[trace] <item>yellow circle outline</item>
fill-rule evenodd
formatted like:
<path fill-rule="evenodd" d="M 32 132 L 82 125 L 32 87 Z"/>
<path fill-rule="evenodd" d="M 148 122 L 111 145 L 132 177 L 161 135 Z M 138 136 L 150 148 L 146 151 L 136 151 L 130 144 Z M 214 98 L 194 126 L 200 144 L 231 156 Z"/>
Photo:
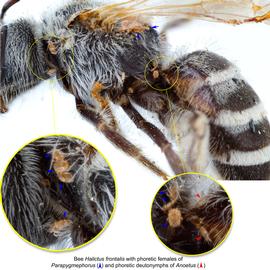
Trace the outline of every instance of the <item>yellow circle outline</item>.
<path fill-rule="evenodd" d="M 94 144 L 90 143 L 87 141 L 77 136 L 70 135 L 58 133 L 56 134 L 50 134 L 41 136 L 35 139 L 33 139 L 21 147 L 9 160 L 0 179 L 0 202 L 3 213 L 6 220 L 14 232 L 24 241 L 32 246 L 33 246 L 39 249 L 49 252 L 53 252 L 57 253 L 73 251 L 83 247 L 93 242 L 94 241 L 106 230 L 110 223 L 115 213 L 116 207 L 116 203 L 118 199 L 118 191 L 115 174 L 110 164 L 107 159 Z M 115 195 L 113 209 L 109 219 L 108 220 L 105 225 L 102 229 L 97 235 L 87 242 L 83 244 L 76 247 L 63 249 L 59 250 L 55 250 L 47 248 L 42 247 L 35 244 L 34 244 L 20 235 L 14 228 L 8 219 L 5 211 L 3 206 L 2 193 L 2 185 L 4 178 L 5 173 L 10 163 L 19 151 L 20 151 L 25 147 L 31 143 L 40 139 L 49 137 L 52 136 L 62 136 L 75 138 L 80 140 L 95 148 L 102 157 L 103 157 L 107 164 L 112 174 L 115 186 Z"/>
<path fill-rule="evenodd" d="M 177 69 L 177 76 L 175 81 L 170 87 L 162 89 L 158 88 L 156 88 L 148 81 L 147 76 L 147 69 L 150 63 L 157 60 L 158 59 L 167 59 L 170 57 L 163 56 L 159 56 L 157 57 L 152 59 L 145 65 L 144 74 L 144 79 L 148 86 L 149 86 L 153 89 L 161 92 L 169 90 L 174 87 L 174 86 L 177 82 L 179 78 L 179 67 L 175 65 Z"/>
<path fill-rule="evenodd" d="M 185 172 L 187 173 L 182 173 L 174 176 L 170 178 L 161 185 L 155 195 L 152 201 L 150 212 L 150 218 L 151 226 L 157 238 L 162 244 L 164 246 L 175 254 L 190 257 L 197 257 L 201 256 L 206 255 L 214 251 L 222 245 L 223 243 L 228 237 L 231 232 L 232 226 L 234 222 L 234 212 L 233 208 L 234 208 L 230 197 L 229 194 L 225 188 L 216 180 L 210 176 L 206 174 L 197 172 Z M 229 230 L 224 238 L 220 243 L 210 250 L 202 253 L 196 254 L 187 254 L 175 251 L 166 245 L 165 244 L 160 238 L 156 232 L 152 221 L 152 208 L 155 199 L 160 189 L 170 181 L 177 177 L 180 177 L 186 175 L 198 175 L 203 176 L 210 179 L 223 188 L 223 189 L 226 193 L 229 199 L 230 203 L 232 207 L 232 219 Z"/>
<path fill-rule="evenodd" d="M 43 78 L 42 78 L 37 75 L 32 68 L 32 66 L 30 64 L 30 53 L 34 45 L 38 43 L 41 39 L 47 39 L 54 38 L 59 39 L 59 37 L 55 35 L 50 35 L 52 36 L 43 36 L 39 38 L 34 40 L 34 41 L 30 46 L 27 52 L 27 59 L 26 63 L 27 67 L 34 76 L 38 78 L 38 79 L 43 81 L 48 80 Z M 74 47 L 73 45 L 71 49 L 72 59 L 72 65 L 68 67 L 71 67 L 71 71 L 74 67 L 74 61 L 75 57 L 74 52 Z M 57 78 L 59 81 L 63 79 L 71 73 L 68 72 L 60 78 Z M 63 52 L 61 54 L 63 57 Z"/>

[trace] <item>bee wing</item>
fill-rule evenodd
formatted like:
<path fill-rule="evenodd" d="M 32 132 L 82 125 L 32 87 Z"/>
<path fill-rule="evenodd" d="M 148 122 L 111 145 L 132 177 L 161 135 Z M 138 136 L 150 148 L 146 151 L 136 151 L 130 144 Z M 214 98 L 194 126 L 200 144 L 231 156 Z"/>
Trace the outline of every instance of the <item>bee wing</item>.
<path fill-rule="evenodd" d="M 255 22 L 270 21 L 270 2 L 262 0 L 258 1 L 246 0 L 197 0 L 169 1 L 169 4 L 157 4 L 157 1 L 153 0 L 132 0 L 127 2 L 119 3 L 125 8 L 130 7 L 130 11 L 127 13 L 134 14 L 141 14 L 144 16 L 177 16 L 185 18 L 201 19 L 232 24 L 238 24 L 250 22 Z M 134 9 L 136 13 L 132 13 Z"/>
<path fill-rule="evenodd" d="M 158 16 L 179 17 L 191 19 L 199 19 L 232 24 L 239 24 L 251 22 L 270 22 L 270 4 L 268 0 L 267 1 L 261 0 L 262 1 L 242 0 L 238 1 L 232 0 L 184 0 L 179 4 L 180 1 L 169 1 L 169 4 L 158 4 L 159 1 L 153 0 L 131 0 L 128 1 L 107 5 L 90 10 L 85 10 L 74 15 L 69 22 L 69 25 L 79 17 L 80 21 L 85 21 L 85 18 L 94 13 L 98 12 L 100 20 L 101 19 L 117 21 L 133 17 L 133 21 L 136 16 L 143 17 L 153 17 Z"/>
<path fill-rule="evenodd" d="M 172 112 L 170 118 L 168 126 L 168 131 L 173 141 L 174 141 L 175 149 L 182 163 L 184 168 L 187 168 L 191 171 L 205 171 L 210 164 L 209 153 L 209 124 L 207 118 L 202 114 L 198 112 L 193 112 L 184 110 L 180 109 Z"/>

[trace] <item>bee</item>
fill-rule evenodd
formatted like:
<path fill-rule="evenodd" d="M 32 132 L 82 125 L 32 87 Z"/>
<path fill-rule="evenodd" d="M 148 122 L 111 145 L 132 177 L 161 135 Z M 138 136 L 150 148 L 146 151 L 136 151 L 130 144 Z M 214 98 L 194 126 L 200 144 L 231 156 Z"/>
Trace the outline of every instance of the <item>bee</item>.
<path fill-rule="evenodd" d="M 154 16 L 163 16 L 201 19 L 237 25 L 242 23 L 270 21 L 269 5 L 260 5 L 248 0 L 238 1 L 197 1 L 180 4 L 156 4 L 149 0 L 130 0 L 125 2 L 105 4 L 94 1 L 74 1 L 56 11 L 53 16 L 44 17 L 41 24 L 34 24 L 25 18 L 1 27 L 1 52 L 0 109 L 2 113 L 7 112 L 9 103 L 18 95 L 36 85 L 41 81 L 56 76 L 65 90 L 74 95 L 77 111 L 117 147 L 164 179 L 168 179 L 168 174 L 150 160 L 144 156 L 138 147 L 126 139 L 119 127 L 112 108 L 113 104 L 122 108 L 139 129 L 146 133 L 163 152 L 175 174 L 190 171 L 205 172 L 209 165 L 220 179 L 239 180 L 248 179 L 252 180 L 270 179 L 270 128 L 266 113 L 257 94 L 243 77 L 236 66 L 223 57 L 208 51 L 196 51 L 169 61 L 165 60 L 167 51 L 166 33 L 159 34 L 149 20 Z M 155 114 L 169 134 L 164 134 L 158 127 L 145 119 L 135 106 L 137 106 Z M 19 0 L 9 0 L 2 10 L 2 19 L 7 10 Z M 182 153 L 178 153 L 176 148 L 180 148 Z"/>
<path fill-rule="evenodd" d="M 176 252 L 187 254 L 199 254 L 207 252 L 218 246 L 226 237 L 230 229 L 232 221 L 232 209 L 230 199 L 222 187 L 213 181 L 204 176 L 198 175 L 188 174 L 176 177 L 166 183 L 158 192 L 154 200 L 152 207 L 152 224 L 157 235 L 164 244 Z"/>
<path fill-rule="evenodd" d="M 39 139 L 27 145 L 14 156 L 5 173 L 2 184 L 2 199 L 4 210 L 11 225 L 24 239 L 40 247 L 55 250 L 62 250 L 77 247 L 90 241 L 98 235 L 109 221 L 113 211 L 115 196 L 115 185 L 111 171 L 105 160 L 97 150 L 79 139 L 63 136 L 52 136 Z"/>

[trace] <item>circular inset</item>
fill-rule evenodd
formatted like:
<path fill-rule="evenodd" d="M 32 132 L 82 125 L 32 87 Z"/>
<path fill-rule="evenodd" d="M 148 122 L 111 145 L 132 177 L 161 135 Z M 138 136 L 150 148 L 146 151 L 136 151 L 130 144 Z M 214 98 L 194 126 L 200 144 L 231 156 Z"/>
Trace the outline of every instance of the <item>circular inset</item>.
<path fill-rule="evenodd" d="M 108 224 L 114 210 L 116 193 L 115 182 L 110 168 L 104 158 L 93 146 L 79 139 L 67 136 L 57 135 L 38 139 L 24 146 L 11 160 L 4 174 L 1 190 L 3 208 L 8 220 L 18 234 L 24 239 L 38 247 L 51 250 L 61 251 L 81 246 L 96 238 Z"/>
<path fill-rule="evenodd" d="M 159 88 L 155 86 L 153 82 L 150 80 L 157 81 L 160 76 L 158 67 L 160 66 L 161 59 L 167 59 L 168 57 L 163 56 L 159 56 L 159 57 L 152 59 L 146 64 L 144 71 L 144 78 L 146 83 L 153 89 L 159 91 L 165 91 L 169 90 L 174 87 L 174 85 L 178 82 L 179 78 L 179 66 L 178 68 L 175 64 L 176 71 L 176 75 L 175 80 L 171 85 L 167 86 L 162 86 Z M 161 83 L 163 84 L 164 83 L 164 79 Z M 151 79 L 149 79 L 149 77 L 150 75 Z"/>
<path fill-rule="evenodd" d="M 151 215 L 153 227 L 158 237 L 167 247 L 176 252 L 187 255 L 199 255 L 211 251 L 221 244 L 228 235 L 232 222 L 233 217 L 232 208 L 229 196 L 223 188 L 215 181 L 201 174 L 188 173 L 177 176 L 164 184 L 160 189 L 156 195 L 153 202 Z"/>

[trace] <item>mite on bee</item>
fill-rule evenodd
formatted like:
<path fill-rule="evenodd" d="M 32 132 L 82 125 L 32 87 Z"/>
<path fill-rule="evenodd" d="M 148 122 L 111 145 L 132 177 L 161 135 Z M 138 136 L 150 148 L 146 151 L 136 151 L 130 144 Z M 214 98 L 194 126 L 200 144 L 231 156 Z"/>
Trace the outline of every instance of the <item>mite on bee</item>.
<path fill-rule="evenodd" d="M 196 51 L 168 62 L 162 56 L 167 54 L 165 33 L 159 35 L 155 27 L 151 27 L 150 18 L 154 16 L 167 16 L 179 14 L 183 17 L 203 19 L 233 24 L 264 21 L 270 19 L 270 13 L 266 6 L 253 5 L 247 6 L 246 1 L 201 1 L 190 4 L 176 5 L 165 4 L 156 5 L 147 0 L 132 0 L 121 3 L 104 5 L 95 1 L 74 1 L 49 16 L 44 17 L 41 24 L 34 24 L 26 19 L 22 19 L 1 27 L 0 96 L 0 108 L 3 113 L 8 110 L 8 103 L 19 94 L 44 80 L 56 75 L 64 88 L 75 96 L 76 108 L 81 115 L 87 119 L 115 145 L 161 177 L 168 179 L 167 174 L 142 154 L 140 149 L 124 137 L 118 126 L 111 104 L 113 103 L 122 108 L 139 129 L 143 130 L 160 148 L 166 157 L 175 174 L 188 171 L 205 171 L 210 165 L 215 176 L 222 179 L 270 179 L 270 128 L 266 113 L 257 95 L 233 64 L 224 58 L 208 51 Z M 154 113 L 170 135 L 170 139 L 157 127 L 145 119 L 144 115 L 139 113 L 134 104 Z M 19 0 L 10 0 L 2 9 L 2 18 L 10 6 Z M 243 6 L 250 8 L 254 15 L 249 17 L 241 12 Z M 180 144 L 183 152 L 177 154 L 176 144 Z M 181 138 L 186 131 L 188 136 Z M 63 172 L 68 179 L 68 172 Z"/>
<path fill-rule="evenodd" d="M 34 244 L 44 248 L 60 250 L 76 247 L 90 241 L 100 233 L 108 222 L 113 211 L 115 195 L 115 186 L 111 171 L 104 159 L 93 147 L 78 139 L 64 136 L 51 136 L 46 138 L 39 139 L 29 144 L 17 153 L 8 166 L 4 176 L 1 190 L 4 210 L 11 225 L 22 237 Z"/>
<path fill-rule="evenodd" d="M 226 237 L 229 231 L 232 220 L 232 209 L 230 201 L 225 191 L 217 184 L 202 176 L 187 174 L 188 175 L 179 176 L 169 181 L 159 191 L 154 200 L 152 208 L 152 221 L 154 229 L 158 236 L 164 244 L 176 251 L 187 254 L 200 254 L 211 250 L 221 243 Z"/>
<path fill-rule="evenodd" d="M 72 176 L 68 171 L 70 166 L 68 162 L 69 161 L 66 161 L 63 153 L 58 150 L 55 150 L 53 153 L 53 167 L 60 181 L 65 182 L 65 183 L 72 182 Z"/>

